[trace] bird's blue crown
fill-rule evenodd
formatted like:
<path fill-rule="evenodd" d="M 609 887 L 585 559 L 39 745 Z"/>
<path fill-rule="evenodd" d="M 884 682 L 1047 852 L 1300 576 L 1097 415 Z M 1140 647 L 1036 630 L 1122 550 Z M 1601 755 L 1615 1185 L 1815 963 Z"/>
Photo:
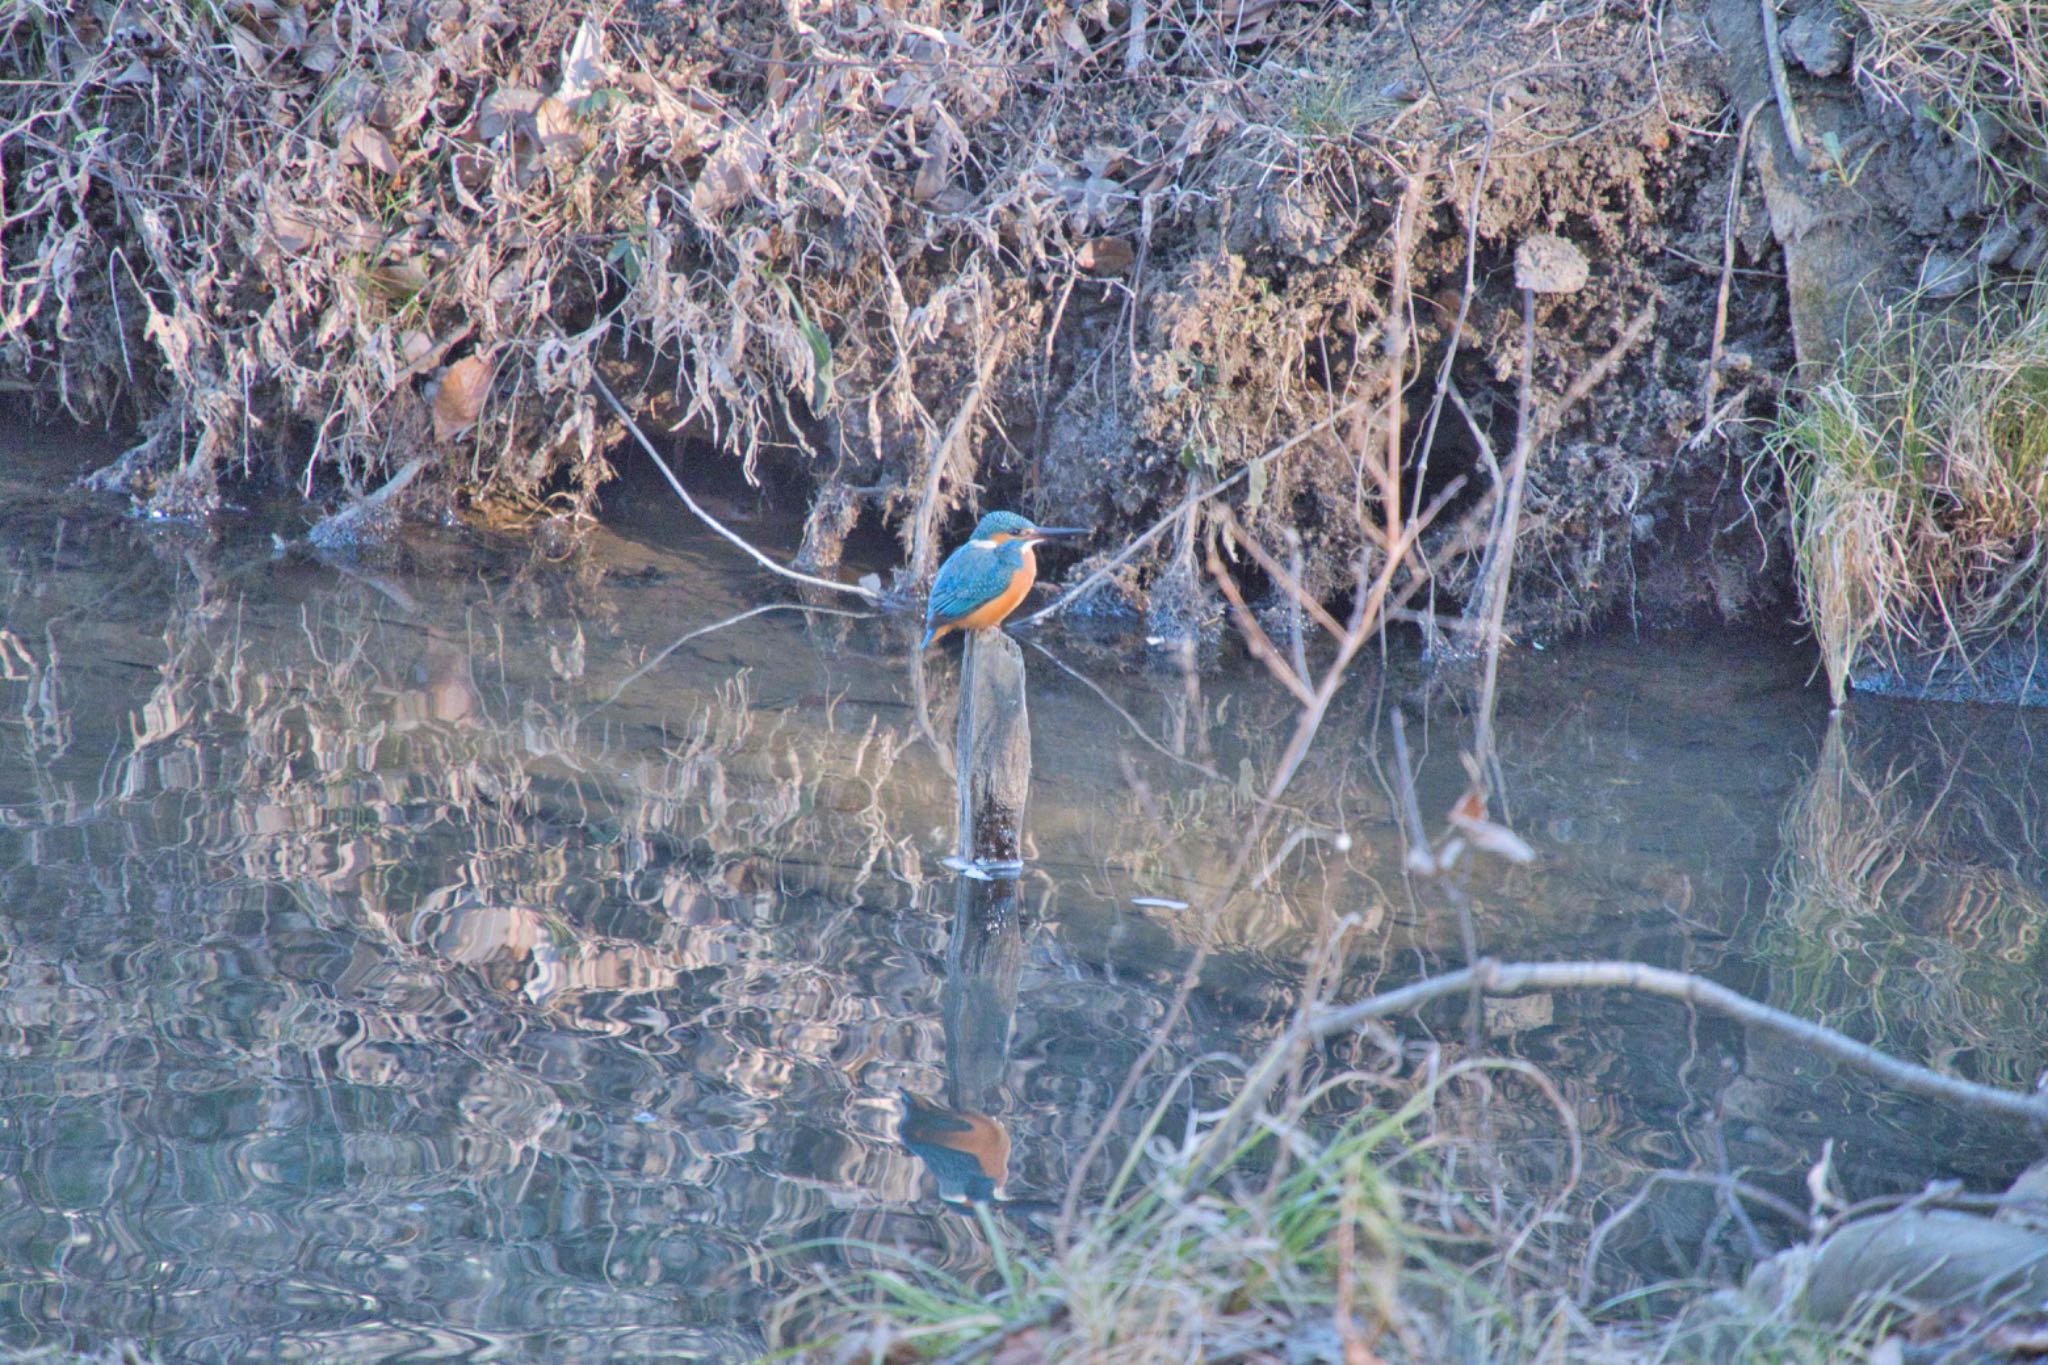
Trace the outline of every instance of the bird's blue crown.
<path fill-rule="evenodd" d="M 995 511 L 987 514 L 978 523 L 972 538 L 978 540 L 991 539 L 995 536 L 1005 534 L 1016 536 L 1028 534 L 1035 529 L 1034 524 L 1025 517 L 1011 511 Z"/>

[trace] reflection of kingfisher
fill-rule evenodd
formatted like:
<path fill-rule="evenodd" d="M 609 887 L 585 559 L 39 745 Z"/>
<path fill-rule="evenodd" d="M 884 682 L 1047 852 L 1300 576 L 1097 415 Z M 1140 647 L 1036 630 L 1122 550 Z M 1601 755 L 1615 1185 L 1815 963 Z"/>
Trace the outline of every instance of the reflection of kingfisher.
<path fill-rule="evenodd" d="M 952 1204 L 1005 1201 L 1004 1185 L 1010 1146 L 1008 1131 L 998 1122 L 984 1115 L 958 1112 L 931 1105 L 902 1089 L 904 1112 L 898 1134 L 904 1146 L 925 1163 L 937 1179 L 940 1199 Z"/>
<path fill-rule="evenodd" d="M 1085 534 L 1085 528 L 1042 528 L 1016 513 L 1000 511 L 987 514 L 978 524 L 971 539 L 948 556 L 937 573 L 929 599 L 926 634 L 920 648 L 926 647 L 951 630 L 992 630 L 1020 604 L 1036 578 L 1035 544 L 1051 538 Z"/>

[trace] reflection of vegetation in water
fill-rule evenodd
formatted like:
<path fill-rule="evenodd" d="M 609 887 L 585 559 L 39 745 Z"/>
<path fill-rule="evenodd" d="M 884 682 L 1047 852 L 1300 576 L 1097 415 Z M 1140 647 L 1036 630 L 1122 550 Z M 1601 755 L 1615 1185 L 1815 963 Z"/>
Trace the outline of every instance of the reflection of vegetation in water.
<path fill-rule="evenodd" d="M 824 1122 L 843 1152 L 795 1150 L 783 1104 L 844 1106 L 842 1057 L 935 1064 L 938 1050 L 916 1027 L 938 994 L 931 967 L 913 958 L 892 997 L 866 1003 L 857 983 L 886 917 L 812 911 L 815 900 L 909 903 L 921 877 L 915 851 L 880 816 L 903 740 L 866 714 L 760 709 L 743 678 L 671 693 L 663 717 L 592 703 L 585 674 L 615 646 L 567 624 L 541 649 L 531 616 L 490 601 L 467 613 L 344 579 L 292 614 L 202 574 L 170 591 L 157 662 L 98 673 L 39 648 L 14 686 L 59 708 L 65 734 L 129 718 L 104 761 L 39 722 L 6 752 L 5 967 L 0 1023 L 16 1078 L 5 1108 L 29 1149 L 68 1154 L 18 1181 L 0 1214 L 21 1239 L 31 1302 L 95 1279 L 102 1327 L 178 1335 L 253 1318 L 275 1305 L 268 1267 L 297 1242 L 401 1248 L 433 1225 L 437 1249 L 401 1276 L 445 1321 L 553 1329 L 532 1307 L 537 1288 L 602 1280 L 615 1322 L 735 1321 L 732 1309 L 702 1307 L 742 1292 L 749 1237 L 789 1237 L 830 1210 L 829 1189 L 778 1172 L 851 1167 L 906 1200 L 917 1190 L 915 1166 L 886 1140 Z M 203 1208 L 240 1232 L 195 1241 L 159 1279 L 114 1262 L 89 1272 L 67 1251 L 65 1210 L 95 1209 L 94 1246 L 158 1245 Z M 318 1352 L 363 1353 L 348 1331 L 398 1255 L 308 1270 L 303 1319 L 339 1325 Z M 142 1205 L 123 1197 L 138 1129 L 178 1165 L 178 1187 Z M 664 1340 L 730 1358 L 747 1354 L 721 1328 Z M 192 1296 L 192 1276 L 224 1274 L 248 1288 L 232 1296 Z M 166 1319 L 147 1306 L 161 1293 L 185 1306 Z"/>
<path fill-rule="evenodd" d="M 1920 1057 L 1987 1082 L 2027 1089 L 2036 1074 L 2048 1020 L 2039 941 L 2048 906 L 2037 882 L 2043 865 L 2027 808 L 1996 795 L 2014 774 L 2003 764 L 1987 773 L 1968 765 L 1970 750 L 1921 745 L 1908 761 L 1888 756 L 1881 737 L 1855 749 L 1848 734 L 1857 722 L 1838 713 L 1828 733 L 1819 762 L 1783 821 L 1785 850 L 1775 875 L 1774 914 L 1759 949 L 1773 969 L 1772 1004 L 1853 1034 L 1901 1056 Z"/>

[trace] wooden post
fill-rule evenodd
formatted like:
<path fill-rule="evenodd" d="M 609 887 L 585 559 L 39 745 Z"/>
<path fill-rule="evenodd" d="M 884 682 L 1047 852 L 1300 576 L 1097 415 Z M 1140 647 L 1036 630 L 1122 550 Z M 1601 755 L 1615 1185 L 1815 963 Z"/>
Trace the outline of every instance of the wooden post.
<path fill-rule="evenodd" d="M 956 778 L 959 797 L 958 857 L 986 864 L 1008 864 L 1020 861 L 1023 820 L 1030 782 L 1030 733 L 1021 647 L 1001 630 L 968 631 L 964 650 L 956 749 Z"/>
<path fill-rule="evenodd" d="M 950 1098 L 956 1111 L 999 1111 L 1000 1087 L 1007 1059 L 1022 961 L 1017 909 L 1023 821 L 1030 780 L 1030 733 L 1022 652 L 1017 643 L 999 630 L 969 632 L 965 643 L 957 727 L 955 772 L 958 795 L 958 856 L 982 869 L 980 875 L 961 875 L 956 890 L 955 920 L 949 949 L 944 1015 Z"/>

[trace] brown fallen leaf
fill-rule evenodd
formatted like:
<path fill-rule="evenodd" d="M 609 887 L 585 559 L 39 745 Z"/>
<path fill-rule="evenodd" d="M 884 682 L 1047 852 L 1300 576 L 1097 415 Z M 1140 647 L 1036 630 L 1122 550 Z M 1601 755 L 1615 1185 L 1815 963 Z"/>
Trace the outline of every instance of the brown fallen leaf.
<path fill-rule="evenodd" d="M 399 168 L 398 160 L 389 140 L 381 131 L 366 123 L 358 123 L 344 136 L 342 148 L 346 164 L 363 164 L 387 176 L 395 175 Z"/>
<path fill-rule="evenodd" d="M 534 134 L 546 154 L 573 158 L 587 149 L 582 127 L 568 105 L 553 97 L 543 97 L 533 113 Z"/>
<path fill-rule="evenodd" d="M 530 128 L 532 118 L 545 96 L 537 90 L 514 87 L 497 89 L 483 101 L 478 114 L 474 130 L 477 137 L 486 142 L 493 141 L 518 126 L 523 120 Z"/>
<path fill-rule="evenodd" d="M 271 235 L 280 250 L 289 255 L 300 255 L 315 243 L 320 235 L 319 227 L 296 205 L 287 200 L 270 205 L 268 219 Z"/>
<path fill-rule="evenodd" d="M 436 440 L 447 441 L 474 425 L 481 412 L 491 382 L 491 367 L 485 356 L 473 354 L 450 364 L 443 373 L 433 401 L 433 420 Z"/>
<path fill-rule="evenodd" d="M 918 203 L 930 203 L 950 182 L 955 170 L 957 146 L 950 120 L 942 117 L 937 119 L 926 149 L 926 155 L 913 180 L 912 197 Z"/>
<path fill-rule="evenodd" d="M 1135 250 L 1129 240 L 1120 236 L 1102 236 L 1085 241 L 1076 253 L 1076 264 L 1085 272 L 1100 279 L 1125 274 L 1135 262 Z"/>

